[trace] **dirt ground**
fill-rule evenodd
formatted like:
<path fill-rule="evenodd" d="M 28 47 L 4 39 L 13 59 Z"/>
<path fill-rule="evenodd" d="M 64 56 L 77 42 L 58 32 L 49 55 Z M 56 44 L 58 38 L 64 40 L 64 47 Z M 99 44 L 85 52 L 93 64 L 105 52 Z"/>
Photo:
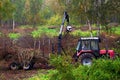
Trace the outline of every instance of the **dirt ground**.
<path fill-rule="evenodd" d="M 38 64 L 36 64 L 34 65 L 34 69 L 30 70 L 21 70 L 23 69 L 19 70 L 10 70 L 7 65 L 5 61 L 0 61 L 0 80 L 23 80 L 31 77 L 37 74 L 41 69 L 46 68 L 42 66 Z M 47 68 L 46 70 L 48 70 Z"/>
<path fill-rule="evenodd" d="M 35 75 L 38 71 L 37 69 L 32 70 L 28 71 L 20 70 L 14 71 L 5 69 L 1 69 L 3 70 L 0 70 L 0 80 L 23 80 L 23 79 L 31 77 Z"/>

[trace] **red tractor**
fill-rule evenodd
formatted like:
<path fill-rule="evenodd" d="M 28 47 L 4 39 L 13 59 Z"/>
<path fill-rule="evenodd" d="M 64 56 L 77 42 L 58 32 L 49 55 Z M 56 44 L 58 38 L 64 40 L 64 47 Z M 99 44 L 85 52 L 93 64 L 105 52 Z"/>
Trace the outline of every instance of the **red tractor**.
<path fill-rule="evenodd" d="M 95 58 L 96 59 L 103 56 L 108 56 L 110 58 L 114 58 L 115 54 L 113 50 L 106 50 L 108 49 L 104 50 L 100 50 L 99 44 L 101 41 L 99 37 L 81 37 L 78 42 L 77 48 L 76 49 L 77 51 L 76 52 L 73 56 L 73 57 L 75 60 L 76 61 L 80 61 L 82 65 L 91 65 L 92 64 L 92 60 Z"/>

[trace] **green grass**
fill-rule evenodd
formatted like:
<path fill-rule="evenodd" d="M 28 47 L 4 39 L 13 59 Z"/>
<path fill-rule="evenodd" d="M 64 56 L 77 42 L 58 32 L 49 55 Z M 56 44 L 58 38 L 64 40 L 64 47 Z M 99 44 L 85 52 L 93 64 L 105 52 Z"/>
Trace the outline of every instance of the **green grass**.
<path fill-rule="evenodd" d="M 43 36 L 47 36 L 51 38 L 58 35 L 58 32 L 54 29 L 49 29 L 49 28 L 45 26 L 42 26 L 38 27 L 38 29 L 33 31 L 32 33 L 31 31 L 31 35 L 35 38 L 39 38 Z"/>
<path fill-rule="evenodd" d="M 47 36 L 51 37 L 51 38 L 55 36 L 58 36 L 60 25 L 59 27 L 54 29 L 49 29 L 48 27 L 50 26 L 46 25 L 42 25 L 40 26 L 36 26 L 36 29 L 38 30 L 33 30 L 35 31 L 31 32 L 31 34 L 34 38 L 38 38 L 46 35 Z M 76 37 L 77 35 L 77 37 L 84 36 L 90 36 L 90 32 L 88 31 L 84 31 L 84 32 L 80 30 L 76 30 L 70 33 L 70 34 Z M 21 26 L 21 28 L 25 28 L 23 29 L 27 28 L 31 27 L 29 28 L 33 27 L 29 25 L 23 26 L 25 25 Z M 75 25 L 75 28 L 79 28 L 83 25 Z M 96 31 L 93 31 L 93 36 L 96 36 Z"/>
<path fill-rule="evenodd" d="M 44 70 L 40 70 L 38 74 L 35 76 L 31 78 L 25 80 L 50 80 L 50 79 L 52 75 L 57 73 L 57 70 L 46 70 L 48 71 Z"/>
<path fill-rule="evenodd" d="M 23 29 L 29 28 L 33 28 L 33 25 L 21 25 L 23 26 L 18 26 Z"/>
<path fill-rule="evenodd" d="M 80 30 L 75 30 L 75 31 L 71 33 L 71 35 L 79 37 L 82 36 L 84 37 L 91 36 L 89 31 L 84 31 L 84 32 Z M 97 36 L 97 31 L 93 31 L 92 34 L 93 36 Z"/>
<path fill-rule="evenodd" d="M 21 35 L 18 33 L 9 33 L 8 36 L 9 38 L 15 40 L 13 39 L 18 39 Z"/>
<path fill-rule="evenodd" d="M 120 35 L 120 26 L 119 26 L 115 28 L 115 34 L 116 34 Z"/>
<path fill-rule="evenodd" d="M 36 25 L 35 30 L 31 32 L 31 35 L 35 38 L 39 38 L 44 36 L 48 36 L 48 37 L 52 38 L 56 36 L 58 36 L 60 26 L 54 29 L 50 29 L 48 25 L 40 25 L 42 26 L 37 26 Z M 76 37 L 85 36 L 83 37 L 87 36 L 91 36 L 90 33 L 90 31 L 81 31 L 79 28 L 83 25 L 74 25 L 76 26 L 74 27 L 79 29 L 72 31 L 74 32 L 70 32 L 71 35 Z M 109 33 L 114 34 L 120 35 L 120 25 L 119 27 L 113 28 L 110 30 L 114 32 L 113 33 L 111 32 Z M 33 28 L 34 29 L 31 25 L 24 25 L 22 26 L 19 27 L 26 29 L 24 28 Z M 95 36 L 97 36 L 97 31 L 92 31 L 92 35 Z M 97 25 L 94 24 L 91 26 L 95 27 Z"/>
<path fill-rule="evenodd" d="M 2 31 L 1 33 L 0 31 L 0 38 L 3 34 Z"/>

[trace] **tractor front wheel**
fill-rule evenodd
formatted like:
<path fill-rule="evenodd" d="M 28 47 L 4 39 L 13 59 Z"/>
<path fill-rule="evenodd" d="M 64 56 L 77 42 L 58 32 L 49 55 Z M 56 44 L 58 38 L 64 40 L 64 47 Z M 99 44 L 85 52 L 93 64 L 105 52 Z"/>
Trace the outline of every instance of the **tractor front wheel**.
<path fill-rule="evenodd" d="M 96 57 L 92 54 L 90 53 L 84 53 L 80 55 L 79 61 L 80 61 L 82 65 L 87 65 L 88 66 L 92 65 L 93 59 L 94 58 Z"/>

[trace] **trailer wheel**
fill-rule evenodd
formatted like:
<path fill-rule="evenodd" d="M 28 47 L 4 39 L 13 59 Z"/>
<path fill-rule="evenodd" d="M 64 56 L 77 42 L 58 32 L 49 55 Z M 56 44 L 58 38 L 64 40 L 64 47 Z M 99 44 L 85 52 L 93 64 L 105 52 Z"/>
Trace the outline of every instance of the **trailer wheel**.
<path fill-rule="evenodd" d="M 92 65 L 93 61 L 93 57 L 94 59 L 95 57 L 93 54 L 89 53 L 84 53 L 80 55 L 79 61 L 80 61 L 82 65 L 87 65 L 88 66 Z"/>
<path fill-rule="evenodd" d="M 23 67 L 24 70 L 29 70 L 30 69 L 30 65 L 29 64 L 24 66 Z"/>
<path fill-rule="evenodd" d="M 19 64 L 15 62 L 12 62 L 9 66 L 10 69 L 13 70 L 18 70 L 19 68 Z"/>
<path fill-rule="evenodd" d="M 34 63 L 31 62 L 30 64 L 23 66 L 24 71 L 25 70 L 29 70 L 33 68 L 34 64 Z"/>

